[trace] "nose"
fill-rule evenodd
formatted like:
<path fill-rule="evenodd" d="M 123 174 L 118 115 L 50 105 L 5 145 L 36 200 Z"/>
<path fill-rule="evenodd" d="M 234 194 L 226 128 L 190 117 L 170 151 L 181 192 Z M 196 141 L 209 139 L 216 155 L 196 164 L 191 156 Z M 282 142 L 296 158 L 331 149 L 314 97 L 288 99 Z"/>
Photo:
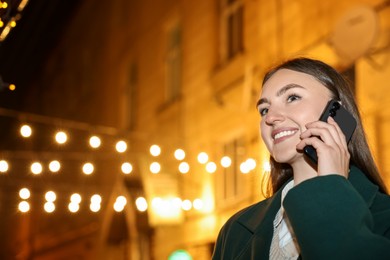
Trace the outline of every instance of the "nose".
<path fill-rule="evenodd" d="M 266 113 L 265 120 L 266 124 L 271 125 L 273 125 L 278 122 L 282 122 L 284 120 L 284 116 L 282 112 L 280 110 L 273 108 L 269 107 L 268 110 L 267 115 Z"/>

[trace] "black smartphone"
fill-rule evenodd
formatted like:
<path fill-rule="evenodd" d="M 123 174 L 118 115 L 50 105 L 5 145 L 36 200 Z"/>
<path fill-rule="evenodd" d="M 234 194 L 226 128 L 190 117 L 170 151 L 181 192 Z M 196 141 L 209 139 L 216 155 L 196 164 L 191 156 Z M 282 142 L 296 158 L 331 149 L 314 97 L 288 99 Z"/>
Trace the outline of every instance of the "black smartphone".
<path fill-rule="evenodd" d="M 337 123 L 344 134 L 346 138 L 347 143 L 349 142 L 357 124 L 355 118 L 336 100 L 333 99 L 329 101 L 319 119 L 321 121 L 327 122 L 328 117 L 331 116 Z M 316 151 L 314 147 L 310 145 L 304 147 L 304 153 L 316 164 L 318 159 L 317 156 Z"/>

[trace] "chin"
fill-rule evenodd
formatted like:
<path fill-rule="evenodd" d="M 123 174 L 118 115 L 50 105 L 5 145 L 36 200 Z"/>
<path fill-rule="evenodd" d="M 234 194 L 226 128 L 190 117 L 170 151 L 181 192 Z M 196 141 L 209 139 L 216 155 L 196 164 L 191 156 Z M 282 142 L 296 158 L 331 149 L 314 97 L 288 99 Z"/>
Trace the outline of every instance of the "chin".
<path fill-rule="evenodd" d="M 290 164 L 294 162 L 297 158 L 297 154 L 296 153 L 292 154 L 282 153 L 284 154 L 278 154 L 274 153 L 272 156 L 276 162 L 281 163 L 285 163 Z"/>

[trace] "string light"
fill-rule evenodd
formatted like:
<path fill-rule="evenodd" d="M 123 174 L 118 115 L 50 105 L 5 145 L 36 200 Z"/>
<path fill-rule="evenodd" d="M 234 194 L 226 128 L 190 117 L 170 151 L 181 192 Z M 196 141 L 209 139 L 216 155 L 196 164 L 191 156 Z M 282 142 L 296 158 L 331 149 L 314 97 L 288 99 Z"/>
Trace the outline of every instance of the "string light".
<path fill-rule="evenodd" d="M 181 162 L 179 165 L 179 171 L 183 174 L 185 174 L 189 172 L 190 167 L 188 163 L 186 162 Z"/>
<path fill-rule="evenodd" d="M 94 169 L 94 167 L 92 163 L 88 162 L 89 163 L 85 163 L 82 168 L 82 170 L 85 175 L 89 175 L 93 173 Z"/>
<path fill-rule="evenodd" d="M 129 174 L 131 173 L 133 169 L 132 165 L 128 162 L 126 162 L 121 165 L 121 169 L 124 174 Z"/>
<path fill-rule="evenodd" d="M 222 157 L 220 162 L 222 167 L 226 168 L 230 167 L 232 162 L 229 156 L 226 156 Z"/>
<path fill-rule="evenodd" d="M 198 198 L 192 201 L 188 199 L 182 200 L 180 198 L 166 199 L 156 198 L 152 200 L 156 207 L 166 207 L 188 211 L 192 209 L 201 210 L 205 207 L 205 202 Z M 182 161 L 187 157 L 183 149 L 176 149 L 174 153 L 175 160 L 181 161 L 179 167 L 179 173 L 188 173 L 190 168 L 190 163 Z M 199 163 L 204 164 L 207 172 L 214 173 L 217 169 L 217 165 L 213 162 L 209 161 L 209 155 L 205 152 L 200 152 L 197 157 Z M 19 197 L 23 200 L 19 204 L 19 211 L 26 212 L 30 210 L 30 205 L 26 200 L 30 198 L 31 194 L 27 188 L 24 188 L 19 191 Z M 45 211 L 50 213 L 55 211 L 55 206 L 56 194 L 52 191 L 45 193 L 46 202 L 44 206 Z M 80 210 L 81 200 L 81 195 L 76 193 L 71 196 L 71 200 L 68 206 L 69 211 L 75 213 Z M 247 173 L 256 168 L 256 159 L 249 158 L 240 165 L 240 169 L 243 173 Z M 97 213 L 101 208 L 101 196 L 96 194 L 91 197 L 90 210 Z M 135 200 L 136 208 L 141 212 L 148 210 L 149 206 L 147 201 L 144 197 L 140 197 Z M 114 204 L 114 210 L 118 212 L 123 211 L 127 202 L 125 197 L 119 196 Z M 32 129 L 30 125 L 26 124 L 20 127 L 20 135 L 26 138 L 32 136 Z M 91 136 L 89 139 L 89 145 L 93 148 L 97 148 L 101 146 L 101 139 L 97 136 Z M 40 174 L 43 170 L 41 162 L 34 162 L 31 166 L 31 172 L 35 174 Z M 121 164 L 121 169 L 124 174 L 130 174 L 133 170 L 133 166 L 128 161 Z M 61 131 L 56 134 L 56 141 L 59 143 L 67 143 L 68 136 L 65 132 Z M 53 172 L 58 172 L 61 167 L 60 161 L 54 160 L 49 163 L 49 170 Z M 161 154 L 161 147 L 153 144 L 150 148 L 150 154 L 156 157 Z M 227 156 L 223 156 L 220 161 L 220 165 L 225 168 L 231 166 L 232 160 Z M 161 172 L 161 165 L 157 162 L 153 162 L 150 166 L 150 171 L 155 174 Z M 94 170 L 94 165 L 89 162 L 83 165 L 83 172 L 90 175 Z M 128 149 L 125 141 L 119 141 L 116 145 L 117 152 L 124 152 Z M 4 172 L 8 171 L 8 163 L 4 160 L 0 160 L 0 172 Z M 269 171 L 270 167 L 269 162 L 264 162 L 262 166 L 264 171 Z M 50 197 L 48 194 L 52 194 Z"/>
<path fill-rule="evenodd" d="M 77 193 L 73 193 L 70 198 L 70 201 L 74 203 L 79 204 L 81 201 L 81 195 Z"/>
<path fill-rule="evenodd" d="M 32 164 L 30 168 L 32 173 L 35 175 L 41 174 L 43 170 L 43 168 L 40 162 L 36 162 L 32 163 Z"/>
<path fill-rule="evenodd" d="M 20 135 L 21 133 L 22 137 L 28 138 L 29 137 L 32 135 L 32 130 L 30 126 L 28 125 L 23 125 L 22 127 L 21 125 L 20 131 Z"/>
<path fill-rule="evenodd" d="M 51 213 L 54 212 L 55 208 L 55 206 L 53 202 L 49 202 L 49 201 L 44 204 L 44 209 L 47 213 Z"/>
<path fill-rule="evenodd" d="M 66 143 L 68 138 L 67 134 L 63 131 L 60 131 L 56 133 L 55 138 L 55 139 L 58 144 L 62 144 Z"/>
<path fill-rule="evenodd" d="M 54 160 L 50 162 L 49 165 L 49 170 L 54 173 L 58 172 L 60 170 L 61 166 L 60 162 L 56 160 Z"/>
<path fill-rule="evenodd" d="M 23 189 L 20 189 L 19 194 L 20 198 L 25 200 L 26 199 L 30 198 L 31 194 L 29 190 L 30 189 L 25 188 L 21 188 Z"/>
<path fill-rule="evenodd" d="M 0 160 L 0 172 L 3 173 L 7 172 L 9 168 L 8 162 L 4 160 Z"/>
<path fill-rule="evenodd" d="M 118 196 L 116 199 L 116 200 L 114 204 L 114 209 L 116 212 L 120 212 L 123 211 L 125 206 L 127 202 L 126 198 L 123 196 Z"/>
<path fill-rule="evenodd" d="M 199 210 L 201 210 L 202 209 L 204 205 L 202 200 L 198 198 L 193 201 L 193 205 L 194 209 Z"/>
<path fill-rule="evenodd" d="M 185 159 L 185 154 L 184 150 L 180 149 L 176 149 L 174 153 L 174 157 L 178 160 L 180 161 L 184 159 Z"/>
<path fill-rule="evenodd" d="M 160 164 L 158 162 L 155 162 L 151 163 L 150 167 L 150 171 L 154 174 L 156 174 L 160 172 L 161 168 Z"/>
<path fill-rule="evenodd" d="M 182 209 L 186 211 L 188 211 L 192 208 L 192 204 L 190 200 L 187 199 L 183 201 L 182 204 Z"/>
<path fill-rule="evenodd" d="M 208 162 L 208 157 L 207 153 L 203 152 L 202 152 L 198 154 L 197 158 L 199 163 L 204 164 Z"/>
<path fill-rule="evenodd" d="M 138 211 L 143 212 L 145 212 L 147 210 L 148 206 L 146 199 L 143 197 L 138 197 L 135 202 L 136 206 Z"/>
<path fill-rule="evenodd" d="M 126 151 L 127 149 L 127 145 L 125 141 L 121 140 L 122 141 L 118 141 L 116 144 L 116 151 L 120 153 L 122 153 Z"/>
<path fill-rule="evenodd" d="M 68 208 L 70 212 L 75 213 L 79 211 L 80 207 L 81 206 L 77 203 L 75 202 L 71 202 L 68 204 Z"/>
<path fill-rule="evenodd" d="M 157 145 L 152 145 L 150 148 L 150 154 L 155 157 L 159 156 L 161 153 L 161 148 Z"/>
<path fill-rule="evenodd" d="M 30 209 L 30 204 L 26 201 L 21 201 L 18 206 L 18 210 L 24 213 L 28 212 Z"/>
<path fill-rule="evenodd" d="M 56 197 L 56 193 L 52 191 L 48 191 L 47 193 L 46 191 L 45 198 L 47 202 L 53 202 L 55 201 L 57 196 Z"/>
<path fill-rule="evenodd" d="M 206 165 L 206 171 L 209 173 L 214 173 L 216 171 L 217 167 L 215 163 L 213 162 L 208 162 Z"/>
<path fill-rule="evenodd" d="M 95 149 L 100 147 L 101 143 L 101 139 L 97 136 L 92 136 L 91 138 L 90 136 L 89 143 L 92 148 L 96 148 Z"/>
<path fill-rule="evenodd" d="M 92 197 L 91 195 L 90 204 L 90 210 L 93 212 L 98 212 L 100 210 L 101 206 L 102 199 L 100 195 L 96 194 L 95 193 Z"/>

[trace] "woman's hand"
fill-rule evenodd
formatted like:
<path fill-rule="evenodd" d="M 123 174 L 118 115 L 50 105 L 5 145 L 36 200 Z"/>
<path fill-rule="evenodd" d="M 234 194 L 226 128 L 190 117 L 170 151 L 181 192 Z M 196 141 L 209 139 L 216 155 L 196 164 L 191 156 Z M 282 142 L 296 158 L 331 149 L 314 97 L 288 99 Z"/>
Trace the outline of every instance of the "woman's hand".
<path fill-rule="evenodd" d="M 316 149 L 318 160 L 318 176 L 333 174 L 338 174 L 347 178 L 348 177 L 349 163 L 350 157 L 345 136 L 338 125 L 332 117 L 328 117 L 327 123 L 320 121 L 313 122 L 306 125 L 307 130 L 302 133 L 301 136 L 302 141 L 297 145 L 297 150 L 302 150 L 307 145 L 311 145 Z"/>

